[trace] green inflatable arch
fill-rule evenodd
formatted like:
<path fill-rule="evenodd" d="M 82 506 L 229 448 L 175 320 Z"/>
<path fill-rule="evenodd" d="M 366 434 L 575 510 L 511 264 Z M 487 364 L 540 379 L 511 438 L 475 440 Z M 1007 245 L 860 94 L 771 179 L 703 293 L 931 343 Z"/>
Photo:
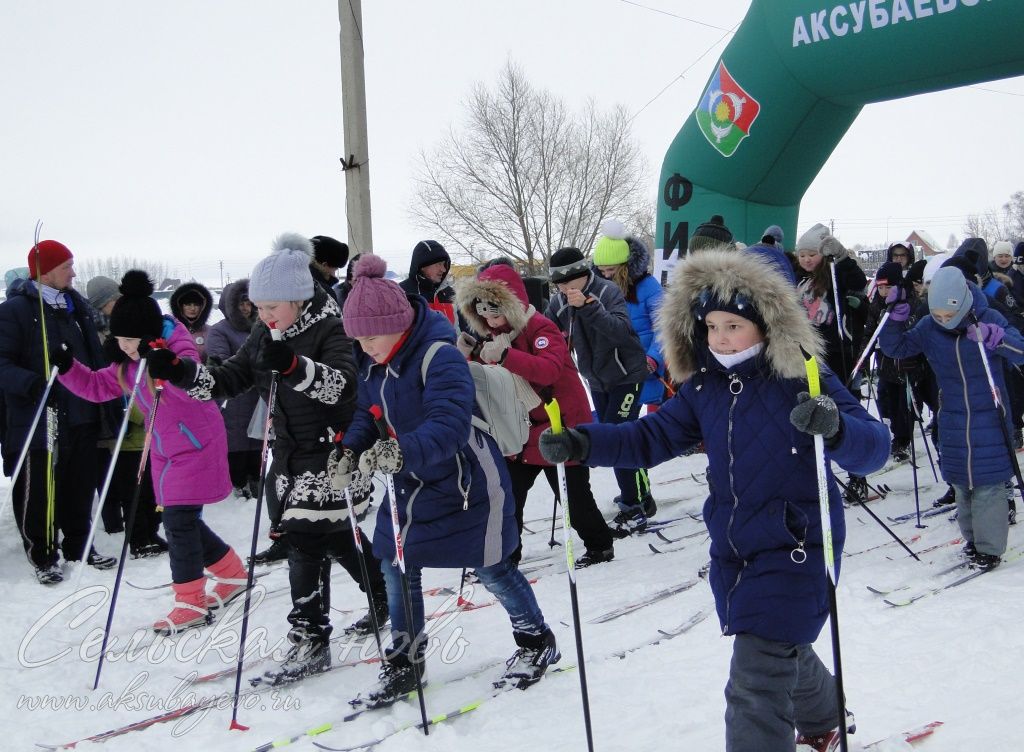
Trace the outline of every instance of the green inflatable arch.
<path fill-rule="evenodd" d="M 805 191 L 865 104 L 1024 74 L 1024 0 L 755 0 L 717 64 L 699 103 L 669 147 L 662 165 L 657 227 L 658 265 L 663 279 L 675 258 L 685 253 L 691 231 L 714 214 L 722 214 L 737 239 L 753 244 L 769 224 L 780 224 L 788 238 L 794 238 L 800 202 Z"/>

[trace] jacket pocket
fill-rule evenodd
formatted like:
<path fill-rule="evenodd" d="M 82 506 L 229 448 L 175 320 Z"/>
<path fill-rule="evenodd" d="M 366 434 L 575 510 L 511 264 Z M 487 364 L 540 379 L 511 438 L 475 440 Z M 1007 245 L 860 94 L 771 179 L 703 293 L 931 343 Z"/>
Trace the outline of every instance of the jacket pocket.
<path fill-rule="evenodd" d="M 197 450 L 202 449 L 202 444 L 187 426 L 182 422 L 178 422 L 179 430 Z"/>

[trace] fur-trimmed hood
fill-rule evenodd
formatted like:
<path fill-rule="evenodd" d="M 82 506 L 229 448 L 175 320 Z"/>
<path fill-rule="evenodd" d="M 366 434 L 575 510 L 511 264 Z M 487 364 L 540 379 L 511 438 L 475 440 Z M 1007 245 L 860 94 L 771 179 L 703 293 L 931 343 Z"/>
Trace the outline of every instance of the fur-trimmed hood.
<path fill-rule="evenodd" d="M 496 304 L 507 320 L 513 332 L 519 332 L 524 329 L 531 314 L 530 302 L 523 281 L 512 267 L 501 264 L 496 264 L 480 272 L 477 277 L 460 280 L 456 283 L 456 304 L 464 319 L 478 335 L 485 337 L 494 333 L 476 310 L 476 300 L 485 300 Z"/>
<path fill-rule="evenodd" d="M 248 318 L 244 317 L 238 306 L 242 300 L 248 300 L 249 278 L 244 278 L 229 283 L 223 288 L 219 302 L 218 307 L 224 317 L 234 329 L 243 332 L 249 332 L 257 318 L 255 305 L 252 306 L 252 315 Z"/>
<path fill-rule="evenodd" d="M 629 247 L 629 255 L 627 261 L 627 266 L 631 282 L 635 283 L 646 275 L 650 273 L 650 253 L 643 241 L 630 235 L 626 240 Z"/>
<path fill-rule="evenodd" d="M 728 300 L 738 291 L 749 297 L 765 322 L 767 330 L 767 341 L 763 357 L 772 374 L 780 378 L 804 378 L 806 373 L 801 348 L 823 360 L 824 345 L 798 302 L 795 290 L 774 265 L 758 256 L 718 247 L 687 256 L 676 269 L 657 316 L 657 330 L 669 372 L 677 382 L 686 381 L 710 355 L 706 342 L 706 331 L 698 333 L 693 308 L 701 291 L 710 288 L 721 300 Z"/>
<path fill-rule="evenodd" d="M 175 289 L 170 298 L 170 306 L 172 315 L 186 326 L 191 333 L 203 328 L 206 324 L 212 310 L 214 303 L 210 290 L 202 284 L 197 282 L 186 282 Z M 196 320 L 190 321 L 183 316 L 181 299 L 190 294 L 199 294 L 203 302 L 203 306 Z"/>

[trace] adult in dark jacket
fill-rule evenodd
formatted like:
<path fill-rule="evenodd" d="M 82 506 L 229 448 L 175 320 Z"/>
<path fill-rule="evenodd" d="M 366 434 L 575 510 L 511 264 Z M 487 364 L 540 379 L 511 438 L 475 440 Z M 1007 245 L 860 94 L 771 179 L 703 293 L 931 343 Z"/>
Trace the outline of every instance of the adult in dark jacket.
<path fill-rule="evenodd" d="M 225 401 L 221 409 L 225 424 L 228 446 L 228 466 L 235 494 L 243 498 L 256 498 L 258 491 L 262 442 L 249 436 L 249 427 L 259 400 L 259 392 L 251 390 Z M 213 365 L 219 365 L 233 356 L 246 342 L 258 317 L 257 313 L 248 296 L 249 280 L 245 278 L 230 283 L 223 288 L 218 305 L 224 318 L 211 327 L 207 341 L 207 359 Z"/>
<path fill-rule="evenodd" d="M 343 440 L 338 466 L 341 476 L 351 471 L 357 457 L 359 471 L 389 473 L 401 501 L 390 498 L 379 509 L 373 545 L 387 580 L 393 643 L 381 672 L 381 688 L 369 694 L 369 704 L 388 704 L 413 688 L 423 649 L 424 610 L 420 576 L 422 567 L 474 567 L 480 580 L 509 613 L 517 648 L 500 682 L 524 688 L 540 679 L 548 665 L 560 659 L 555 640 L 529 585 L 510 558 L 517 542 L 513 500 L 506 466 L 493 439 L 472 424 L 476 392 L 466 360 L 454 346 L 455 331 L 443 317 L 430 310 L 421 296 L 410 296 L 384 276 L 386 265 L 378 256 L 364 254 L 355 270 L 355 284 L 343 310 L 347 329 L 359 341 L 359 408 Z M 391 519 L 392 510 L 398 517 L 412 602 L 412 625 L 407 625 Z M 389 438 L 383 440 L 368 409 L 378 404 Z"/>
<path fill-rule="evenodd" d="M 794 728 L 805 738 L 837 733 L 835 684 L 812 648 L 829 614 L 813 433 L 825 437 L 827 486 L 835 563 L 841 560 L 845 536 L 842 500 L 831 469 L 831 461 L 855 473 L 870 473 L 883 465 L 889 450 L 889 432 L 862 407 L 822 363 L 821 397 L 808 399 L 803 349 L 821 360 L 822 344 L 797 302 L 787 281 L 766 261 L 732 251 L 708 249 L 690 256 L 678 266 L 662 306 L 658 331 L 671 374 L 683 387 L 655 413 L 624 425 L 589 424 L 559 436 L 543 433 L 540 447 L 549 461 L 576 459 L 597 466 L 654 466 L 702 440 L 709 459 L 709 494 L 702 515 L 711 537 L 709 578 L 724 635 L 736 635 L 726 694 L 726 750 L 793 750 Z"/>
<path fill-rule="evenodd" d="M 63 346 L 70 350 L 75 358 L 95 369 L 107 365 L 88 304 L 71 286 L 75 275 L 72 251 L 56 240 L 41 240 L 27 253 L 32 280 L 20 280 L 7 289 L 7 298 L 0 306 L 0 384 L 4 394 L 6 419 L 2 449 L 5 474 L 10 475 L 26 442 L 31 446 L 24 467 L 13 481 L 12 504 L 25 550 L 41 584 L 56 584 L 64 579 L 58 560 L 58 549 L 67 561 L 80 561 L 84 554 L 88 563 L 99 568 L 112 568 L 117 559 L 84 550 L 90 527 L 92 502 L 96 484 L 96 450 L 100 424 L 100 407 L 78 397 L 56 382 L 47 401 L 57 420 L 56 450 L 53 456 L 54 493 L 50 498 L 46 492 L 48 463 L 46 417 L 42 418 L 31 438 L 27 435 L 48 377 L 49 353 Z"/>
<path fill-rule="evenodd" d="M 400 283 L 400 287 L 409 295 L 420 295 L 426 299 L 431 309 L 443 313 L 453 324 L 457 323 L 454 304 L 455 296 L 454 288 L 446 282 L 451 266 L 451 259 L 444 247 L 436 240 L 424 240 L 417 243 L 412 252 L 408 278 Z"/>
<path fill-rule="evenodd" d="M 565 247 L 551 255 L 550 278 L 559 290 L 551 299 L 545 314 L 557 324 L 575 355 L 577 367 L 588 383 L 597 418 L 602 422 L 617 423 L 636 420 L 641 406 L 641 391 L 651 373 L 645 348 L 633 326 L 623 293 L 616 284 L 597 275 L 578 249 Z M 615 468 L 615 475 L 620 493 L 616 501 L 621 513 L 615 518 L 622 531 L 634 528 L 642 530 L 657 508 L 645 470 L 636 468 Z"/>
<path fill-rule="evenodd" d="M 328 236 L 317 235 L 310 239 L 314 250 L 310 270 L 315 284 L 341 303 L 336 288 L 339 283 L 336 273 L 347 264 L 349 256 L 349 249 L 347 244 Z"/>
<path fill-rule="evenodd" d="M 214 304 L 211 292 L 205 285 L 197 282 L 188 282 L 180 285 L 175 289 L 170 298 L 170 304 L 171 314 L 186 327 L 192 338 L 200 355 L 202 362 L 206 362 L 206 342 L 210 328 L 207 323 Z"/>
<path fill-rule="evenodd" d="M 197 364 L 184 358 L 178 365 L 153 361 L 150 367 L 153 378 L 167 378 L 177 385 L 184 385 L 195 400 L 231 398 L 255 387 L 266 401 L 275 372 L 280 373 L 273 413 L 274 452 L 265 483 L 268 508 L 277 532 L 287 537 L 292 604 L 289 637 L 293 647 L 281 665 L 265 673 L 267 680 L 277 684 L 326 669 L 330 664 L 330 559 L 336 558 L 362 589 L 359 560 L 352 538 L 351 525 L 342 493 L 332 486 L 328 464 L 336 433 L 347 431 L 355 406 L 356 385 L 352 341 L 345 335 L 335 300 L 314 284 L 308 268 L 312 249 L 309 240 L 294 233 L 278 237 L 271 255 L 256 264 L 250 277 L 249 292 L 261 319 L 237 353 L 219 366 Z M 374 600 L 382 612 L 386 598 L 378 562 L 366 551 Z M 281 341 L 271 339 L 270 323 L 281 331 Z"/>
<path fill-rule="evenodd" d="M 352 274 L 354 266 L 361 255 L 357 253 L 351 257 L 347 266 L 345 279 L 337 284 L 334 289 L 335 295 L 338 301 L 339 305 L 343 309 L 344 304 L 352 287 Z"/>
<path fill-rule="evenodd" d="M 467 358 L 499 365 L 526 381 L 538 398 L 530 411 L 531 427 L 529 439 L 518 455 L 506 458 L 516 507 L 516 522 L 521 535 L 526 498 L 538 475 L 543 471 L 553 492 L 560 495 L 555 467 L 543 459 L 538 448 L 539 435 L 551 424 L 542 401 L 553 397 L 558 401 L 565 425 L 574 426 L 591 420 L 589 403 L 568 349 L 556 325 L 530 304 L 525 285 L 511 265 L 494 264 L 480 272 L 476 278 L 461 281 L 457 287 L 457 300 L 462 317 L 480 339 L 463 332 L 459 338 L 459 348 Z M 596 505 L 590 482 L 589 467 L 571 463 L 565 468 L 570 518 L 587 552 L 576 561 L 579 568 L 613 559 L 613 534 Z M 521 545 L 512 556 L 517 562 L 520 557 Z"/>
<path fill-rule="evenodd" d="M 991 375 L 1005 405 L 1007 395 L 1001 359 L 1017 365 L 1024 363 L 1024 338 L 988 302 L 977 286 L 965 280 L 959 270 L 943 266 L 933 277 L 928 295 L 930 314 L 908 329 L 909 305 L 899 301 L 880 335 L 881 350 L 893 358 L 924 354 L 933 368 L 941 393 L 941 407 L 938 417 L 942 476 L 955 489 L 959 525 L 967 544 L 964 551 L 982 570 L 997 566 L 1006 547 L 1008 520 L 1004 483 L 1012 476 L 1013 470 L 1000 421 L 1010 428 L 1005 415 L 996 406 L 990 391 L 985 360 L 989 361 Z M 985 353 L 979 352 L 979 339 Z"/>

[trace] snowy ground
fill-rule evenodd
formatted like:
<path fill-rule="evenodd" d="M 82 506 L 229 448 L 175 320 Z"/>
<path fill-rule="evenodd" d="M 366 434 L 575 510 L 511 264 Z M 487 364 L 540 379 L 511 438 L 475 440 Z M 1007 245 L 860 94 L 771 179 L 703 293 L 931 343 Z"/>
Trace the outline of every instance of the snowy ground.
<path fill-rule="evenodd" d="M 838 597 L 847 695 L 858 722 L 853 748 L 925 721 L 944 720 L 946 726 L 920 747 L 927 752 L 1005 748 L 1017 736 L 1024 600 L 1019 597 L 1020 564 L 1012 563 L 963 585 L 903 608 L 890 607 L 864 586 L 885 586 L 952 562 L 960 546 L 946 545 L 914 562 L 893 543 L 845 559 Z M 722 749 L 724 696 L 731 641 L 721 636 L 707 582 L 604 625 L 586 623 L 590 618 L 645 594 L 694 577 L 707 558 L 703 534 L 672 546 L 647 534 L 616 543 L 616 561 L 580 572 L 578 582 L 596 750 Z M 0 714 L 6 720 L 4 749 L 31 750 L 35 742 L 60 743 L 101 732 L 204 697 L 232 691 L 233 677 L 182 689 L 181 677 L 234 665 L 238 628 L 196 631 L 159 644 L 162 652 L 106 660 L 99 691 L 91 691 L 105 607 L 75 623 L 71 619 L 102 594 L 71 604 L 73 570 L 62 585 L 48 589 L 34 582 L 9 511 L 0 522 L 1 602 L 8 604 L 2 639 Z M 295 686 L 249 697 L 238 718 L 250 731 L 229 731 L 230 700 L 218 708 L 104 743 L 108 750 L 169 750 L 184 742 L 191 749 L 244 750 L 339 719 L 349 710 L 346 700 L 375 681 L 376 668 L 364 665 L 338 669 Z M 577 671 L 552 675 L 526 692 L 506 693 L 462 718 L 433 729 L 428 739 L 413 730 L 398 734 L 377 749 L 388 751 L 586 750 Z M 514 649 L 504 611 L 493 607 L 458 614 L 434 629 L 442 648 L 428 661 L 428 675 L 435 683 L 505 659 Z M 706 488 L 689 477 L 705 469 L 701 455 L 674 460 L 651 471 L 662 519 L 699 512 Z M 536 594 L 560 641 L 564 664 L 576 661 L 563 549 L 549 554 L 558 563 L 538 572 Z M 121 653 L 127 635 L 167 612 L 170 592 L 122 588 L 112 634 Z M 378 718 L 365 717 L 315 738 L 323 744 L 343 748 L 369 739 L 391 726 L 418 718 L 418 706 L 402 703 Z M 208 523 L 241 551 L 248 552 L 254 503 L 231 498 L 209 508 Z M 486 695 L 497 667 L 427 694 L 428 713 L 438 715 Z M 526 557 L 547 556 L 552 496 L 541 480 L 527 505 Z M 914 510 L 912 471 L 905 466 L 871 480 L 889 484 L 894 492 L 870 507 L 882 517 Z M 252 616 L 251 630 L 264 629 L 264 645 L 282 639 L 289 604 L 285 590 L 271 592 Z M 892 528 L 917 550 L 958 537 L 957 526 L 942 514 L 916 530 L 913 521 Z M 333 599 L 335 626 L 344 625 L 363 614 L 364 597 L 336 566 Z M 863 510 L 848 510 L 848 552 L 859 551 L 891 540 Z M 166 558 L 127 562 L 126 577 L 137 584 L 154 584 L 170 580 Z M 642 644 L 702 610 L 710 616 L 681 637 L 616 658 L 613 653 Z M 610 470 L 597 470 L 592 479 L 601 507 L 611 517 L 614 480 Z M 943 492 L 924 461 L 919 475 L 923 508 Z M 457 586 L 459 571 L 428 571 L 424 586 Z M 85 571 L 81 587 L 110 586 L 114 572 Z M 279 567 L 258 582 L 270 592 L 287 585 L 286 570 Z M 663 532 L 673 540 L 702 528 L 687 518 Z M 105 553 L 119 549 L 122 537 L 100 534 L 97 545 Z M 827 627 L 816 649 L 832 665 Z M 442 608 L 444 597 L 428 597 L 428 610 Z M 657 556 L 649 544 L 682 549 Z M 315 750 L 308 737 L 288 749 Z M 485 603 L 490 597 L 479 588 L 470 599 Z M 1022 542 L 1019 530 L 1011 527 L 1011 545 Z M 335 663 L 344 646 L 334 644 Z M 63 598 L 66 608 L 50 611 Z"/>

